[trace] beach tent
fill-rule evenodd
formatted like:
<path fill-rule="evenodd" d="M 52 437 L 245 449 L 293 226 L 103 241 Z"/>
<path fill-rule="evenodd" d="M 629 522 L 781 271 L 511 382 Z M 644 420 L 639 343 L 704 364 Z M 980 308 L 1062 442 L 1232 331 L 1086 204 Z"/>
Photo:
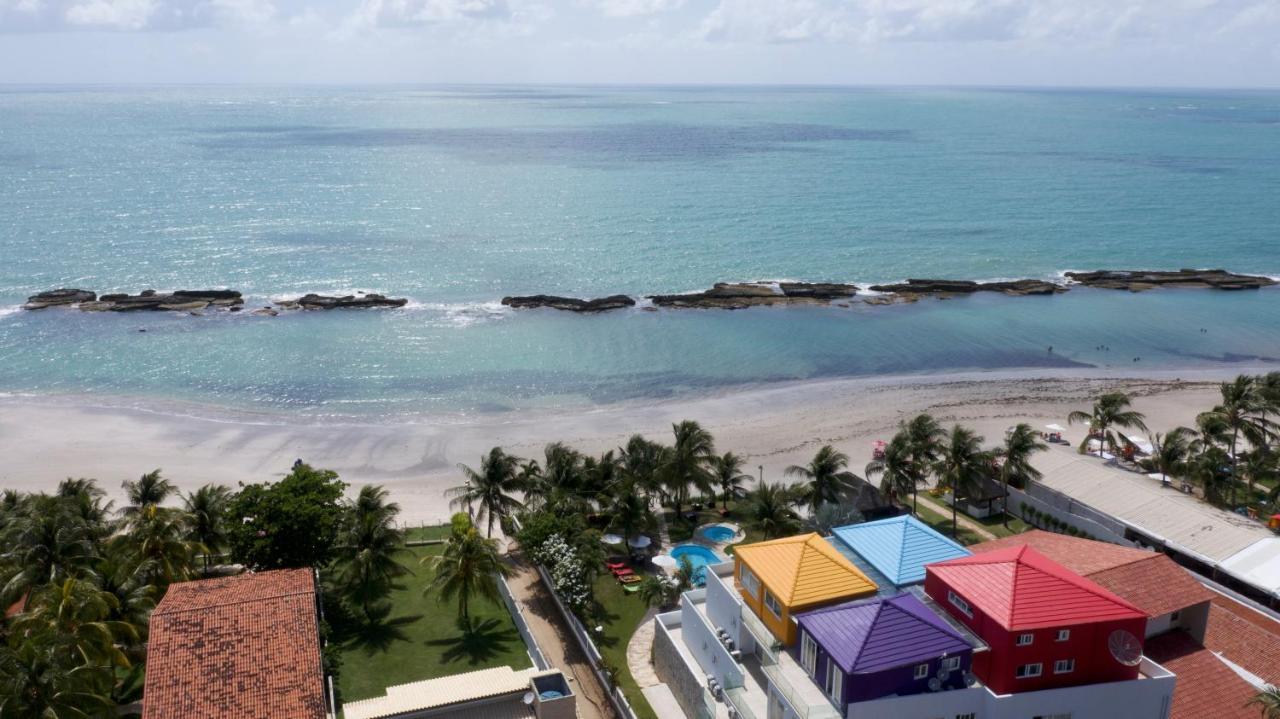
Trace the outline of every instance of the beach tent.
<path fill-rule="evenodd" d="M 1151 443 L 1146 439 L 1136 435 L 1122 435 L 1125 441 L 1134 446 L 1140 452 L 1147 455 L 1151 455 L 1154 449 Z"/>

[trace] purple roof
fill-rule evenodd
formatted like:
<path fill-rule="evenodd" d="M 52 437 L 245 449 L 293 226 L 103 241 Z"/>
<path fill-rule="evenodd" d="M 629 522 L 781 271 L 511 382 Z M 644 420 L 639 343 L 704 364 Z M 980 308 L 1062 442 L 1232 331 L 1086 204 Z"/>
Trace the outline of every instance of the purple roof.
<path fill-rule="evenodd" d="M 813 637 L 846 673 L 864 673 L 923 662 L 946 654 L 952 655 L 972 649 L 967 641 L 910 593 L 891 597 L 852 602 L 799 614 L 797 618 L 799 625 Z"/>

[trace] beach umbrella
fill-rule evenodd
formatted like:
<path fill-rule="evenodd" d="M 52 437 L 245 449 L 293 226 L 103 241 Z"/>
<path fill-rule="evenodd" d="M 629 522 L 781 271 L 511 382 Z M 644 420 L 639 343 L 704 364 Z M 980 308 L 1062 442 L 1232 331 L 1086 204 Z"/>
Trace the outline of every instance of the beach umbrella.
<path fill-rule="evenodd" d="M 631 538 L 628 542 L 629 546 L 636 549 L 642 549 L 650 546 L 651 540 L 648 536 L 642 535 L 638 535 Z"/>
<path fill-rule="evenodd" d="M 673 568 L 677 565 L 677 561 L 674 557 L 664 554 L 653 557 L 651 561 L 654 565 L 663 568 Z"/>
<path fill-rule="evenodd" d="M 1055 423 L 1047 424 L 1046 423 L 1045 428 L 1053 432 L 1064 432 L 1065 428 Z"/>
<path fill-rule="evenodd" d="M 622 544 L 624 540 L 620 535 L 614 534 L 604 534 L 601 538 L 602 542 L 608 545 L 615 545 Z"/>

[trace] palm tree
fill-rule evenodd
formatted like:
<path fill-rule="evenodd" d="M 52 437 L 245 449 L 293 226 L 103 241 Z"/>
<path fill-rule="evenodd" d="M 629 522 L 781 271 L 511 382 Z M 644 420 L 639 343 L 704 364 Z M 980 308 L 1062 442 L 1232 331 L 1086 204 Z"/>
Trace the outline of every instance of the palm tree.
<path fill-rule="evenodd" d="M 125 490 L 129 504 L 122 510 L 127 518 L 148 506 L 159 505 L 177 490 L 170 481 L 162 478 L 160 468 L 143 475 L 136 481 L 126 481 L 121 485 Z"/>
<path fill-rule="evenodd" d="M 1029 424 L 1019 423 L 1006 436 L 1004 446 L 997 451 L 997 455 L 1003 459 L 1000 469 L 1000 477 L 1004 492 L 1003 520 L 1004 526 L 1008 527 L 1008 508 L 1009 486 L 1011 483 L 1023 489 L 1029 481 L 1038 479 L 1042 476 L 1041 472 L 1032 465 L 1030 459 L 1034 453 L 1047 450 L 1049 446 L 1042 441 L 1039 435 Z"/>
<path fill-rule="evenodd" d="M 638 493 L 628 488 L 624 488 L 621 492 L 617 493 L 609 504 L 605 506 L 604 510 L 608 518 L 609 528 L 621 532 L 624 539 L 638 535 L 640 531 L 649 527 L 654 523 L 655 519 L 646 499 Z"/>
<path fill-rule="evenodd" d="M 138 628 L 125 622 L 110 619 L 112 612 L 119 607 L 116 598 L 83 580 L 67 579 L 62 582 L 47 585 L 33 593 L 26 609 L 13 619 L 13 633 L 17 636 L 38 636 L 47 632 L 55 636 L 71 661 L 87 664 L 109 664 L 125 668 L 131 664 L 119 646 L 119 640 L 126 638 L 138 639 Z"/>
<path fill-rule="evenodd" d="M 1280 457 L 1267 446 L 1260 446 L 1244 454 L 1241 461 L 1236 468 L 1241 476 L 1246 479 L 1250 488 L 1249 501 L 1253 501 L 1253 486 L 1259 482 L 1265 485 L 1280 486 L 1274 482 L 1280 478 Z"/>
<path fill-rule="evenodd" d="M 881 476 L 880 490 L 895 500 L 908 494 L 912 496 L 912 514 L 916 512 L 916 492 L 922 480 L 911 460 L 911 449 L 908 434 L 904 431 L 899 431 L 885 447 L 882 459 L 873 459 L 866 465 L 864 472 L 869 479 L 877 475 Z"/>
<path fill-rule="evenodd" d="M 1089 430 L 1079 449 L 1081 454 L 1087 453 L 1090 440 L 1093 434 L 1098 434 L 1100 438 L 1100 453 L 1104 453 L 1109 445 L 1114 448 L 1116 439 L 1110 431 L 1113 426 L 1148 431 L 1142 413 L 1129 409 L 1131 402 L 1130 396 L 1122 392 L 1105 393 L 1095 401 L 1091 412 L 1073 411 L 1067 416 L 1068 424 L 1085 423 L 1089 425 Z"/>
<path fill-rule="evenodd" d="M 92 564 L 97 556 L 91 531 L 79 517 L 70 513 L 63 502 L 54 497 L 35 497 L 7 523 L 0 537 L 0 565 L 4 570 L 5 583 L 0 592 L 0 599 L 7 603 L 15 600 L 32 587 L 92 574 Z"/>
<path fill-rule="evenodd" d="M 171 583 L 189 579 L 193 572 L 195 555 L 202 552 L 207 553 L 208 549 L 198 542 L 187 539 L 189 519 L 182 511 L 147 503 L 128 521 L 126 531 L 112 539 L 113 550 L 130 552 L 141 564 L 141 570 L 148 583 L 155 586 L 161 595 Z"/>
<path fill-rule="evenodd" d="M 87 717 L 107 716 L 112 713 L 113 704 L 108 697 L 112 683 L 112 669 L 106 665 L 86 664 L 68 659 L 55 639 L 44 634 L 19 640 L 13 648 L 0 642 L 0 716 L 15 719 L 81 719 Z"/>
<path fill-rule="evenodd" d="M 404 549 L 403 535 L 395 526 L 395 518 L 400 510 L 397 504 L 386 501 L 388 494 L 381 486 L 367 485 L 362 487 L 356 500 L 348 506 L 348 516 L 339 540 L 335 558 L 337 567 L 336 580 L 342 594 L 349 600 L 359 606 L 367 619 L 373 619 L 371 609 L 375 603 L 384 600 L 395 586 L 395 580 L 410 572 L 396 558 Z"/>
<path fill-rule="evenodd" d="M 1280 719 L 1280 688 L 1268 684 L 1265 689 L 1259 692 L 1246 703 L 1244 707 L 1256 707 L 1260 709 L 1262 719 Z"/>
<path fill-rule="evenodd" d="M 1231 481 L 1230 470 L 1230 458 L 1224 448 L 1215 445 L 1205 448 L 1187 464 L 1187 474 L 1202 485 L 1206 500 L 1219 504 L 1225 500 L 1224 490 Z"/>
<path fill-rule="evenodd" d="M 811 515 L 816 513 L 819 507 L 825 503 L 838 504 L 842 492 L 851 488 L 857 477 L 846 469 L 849 459 L 847 455 L 837 450 L 831 445 L 823 445 L 807 466 L 791 465 L 785 469 L 784 476 L 797 476 L 805 479 L 807 486 L 805 494 L 806 504 Z"/>
<path fill-rule="evenodd" d="M 463 464 L 458 465 L 466 480 L 465 484 L 445 491 L 447 496 L 454 496 L 450 507 L 465 508 L 477 521 L 486 522 L 486 537 L 492 537 L 494 519 L 506 519 L 525 506 L 511 494 L 522 490 L 518 474 L 519 459 L 507 454 L 499 447 L 494 447 L 483 458 L 478 472 Z"/>
<path fill-rule="evenodd" d="M 800 518 L 790 506 L 791 489 L 779 483 L 762 482 L 748 496 L 745 517 L 746 524 L 761 532 L 765 539 L 769 539 L 784 536 L 796 532 L 800 525 Z"/>
<path fill-rule="evenodd" d="M 1179 477 L 1184 475 L 1188 458 L 1191 453 L 1191 438 L 1194 432 L 1184 427 L 1178 427 L 1164 435 L 1157 433 L 1150 437 L 1153 451 L 1150 456 L 1139 461 L 1139 465 L 1144 471 L 1161 473 L 1162 484 L 1171 476 Z"/>
<path fill-rule="evenodd" d="M 472 598 L 476 596 L 495 603 L 500 601 L 495 576 L 509 576 L 510 570 L 500 557 L 496 540 L 483 537 L 473 529 L 451 536 L 442 554 L 434 557 L 425 557 L 420 561 L 433 567 L 435 575 L 423 594 L 435 592 L 442 602 L 457 598 L 459 619 L 469 627 L 470 623 L 469 607 Z"/>
<path fill-rule="evenodd" d="M 711 468 L 714 480 L 721 490 L 722 508 L 727 511 L 727 504 L 730 499 L 738 500 L 746 495 L 748 491 L 744 485 L 753 481 L 751 476 L 743 473 L 741 469 L 745 459 L 727 451 L 724 455 L 712 457 Z"/>
<path fill-rule="evenodd" d="M 668 582 L 663 578 L 652 574 L 644 578 L 639 585 L 636 596 L 647 606 L 652 607 L 659 607 L 667 604 L 671 594 Z"/>
<path fill-rule="evenodd" d="M 227 538 L 225 516 L 226 509 L 231 497 L 231 489 L 220 485 L 206 484 L 193 493 L 187 494 L 184 498 L 184 506 L 187 516 L 189 540 L 201 544 L 206 550 L 203 555 L 204 570 L 208 572 L 210 556 L 219 552 L 226 545 Z"/>
<path fill-rule="evenodd" d="M 1243 436 L 1253 447 L 1266 445 L 1277 425 L 1266 418 L 1265 413 L 1271 407 L 1259 390 L 1256 378 L 1248 375 L 1240 375 L 1234 380 L 1220 384 L 1221 403 L 1207 413 L 1221 423 L 1229 433 L 1228 450 L 1232 472 L 1230 491 L 1230 503 L 1235 504 L 1235 487 L 1238 477 L 1237 466 L 1239 458 L 1237 452 L 1239 439 Z M 1249 491 L 1252 496 L 1253 486 L 1250 482 Z"/>
<path fill-rule="evenodd" d="M 990 470 L 992 454 L 981 450 L 983 438 L 967 428 L 956 424 L 948 434 L 935 468 L 938 478 L 938 486 L 951 490 L 952 500 L 953 537 L 958 537 L 958 506 L 963 496 L 969 494 L 978 487 L 981 480 Z"/>
<path fill-rule="evenodd" d="M 656 442 L 652 442 L 638 434 L 630 437 L 625 447 L 619 450 L 621 458 L 621 468 L 623 476 L 629 480 L 634 488 L 644 492 L 647 499 L 662 492 L 660 470 L 666 461 L 665 453 L 667 448 Z"/>
<path fill-rule="evenodd" d="M 691 486 L 704 493 L 710 493 L 714 486 L 712 476 L 707 467 L 714 455 L 714 442 L 711 433 L 692 420 L 686 420 L 673 425 L 674 443 L 666 455 L 661 471 L 663 482 L 671 498 L 676 516 L 680 517 L 683 504 L 686 500 Z"/>
<path fill-rule="evenodd" d="M 919 474 L 918 478 L 923 481 L 928 470 L 936 462 L 941 450 L 941 444 L 947 433 L 930 414 L 922 413 L 899 425 L 899 434 L 905 432 L 911 463 L 916 467 Z"/>

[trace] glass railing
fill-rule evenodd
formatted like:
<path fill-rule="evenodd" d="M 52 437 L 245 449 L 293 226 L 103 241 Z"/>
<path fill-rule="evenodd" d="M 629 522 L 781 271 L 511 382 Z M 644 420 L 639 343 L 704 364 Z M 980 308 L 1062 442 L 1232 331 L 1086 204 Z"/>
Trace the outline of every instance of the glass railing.
<path fill-rule="evenodd" d="M 737 712 L 742 719 L 759 719 L 749 706 L 746 691 L 742 686 L 725 690 L 725 695 L 728 702 Z"/>
<path fill-rule="evenodd" d="M 701 691 L 701 700 L 697 706 L 696 719 L 714 719 L 716 715 L 715 706 L 716 708 L 716 702 L 709 690 L 703 688 Z"/>
<path fill-rule="evenodd" d="M 741 612 L 742 624 L 753 636 L 757 645 L 772 655 L 781 649 L 781 643 L 756 615 L 750 609 L 743 607 Z"/>
<path fill-rule="evenodd" d="M 779 693 L 801 719 L 840 719 L 840 714 L 831 702 L 811 696 L 806 697 L 801 694 L 793 683 L 793 678 L 797 681 L 810 681 L 807 676 L 801 677 L 788 676 L 781 663 L 791 660 L 787 657 L 780 659 L 776 656 L 759 654 L 761 667 L 775 690 Z"/>

